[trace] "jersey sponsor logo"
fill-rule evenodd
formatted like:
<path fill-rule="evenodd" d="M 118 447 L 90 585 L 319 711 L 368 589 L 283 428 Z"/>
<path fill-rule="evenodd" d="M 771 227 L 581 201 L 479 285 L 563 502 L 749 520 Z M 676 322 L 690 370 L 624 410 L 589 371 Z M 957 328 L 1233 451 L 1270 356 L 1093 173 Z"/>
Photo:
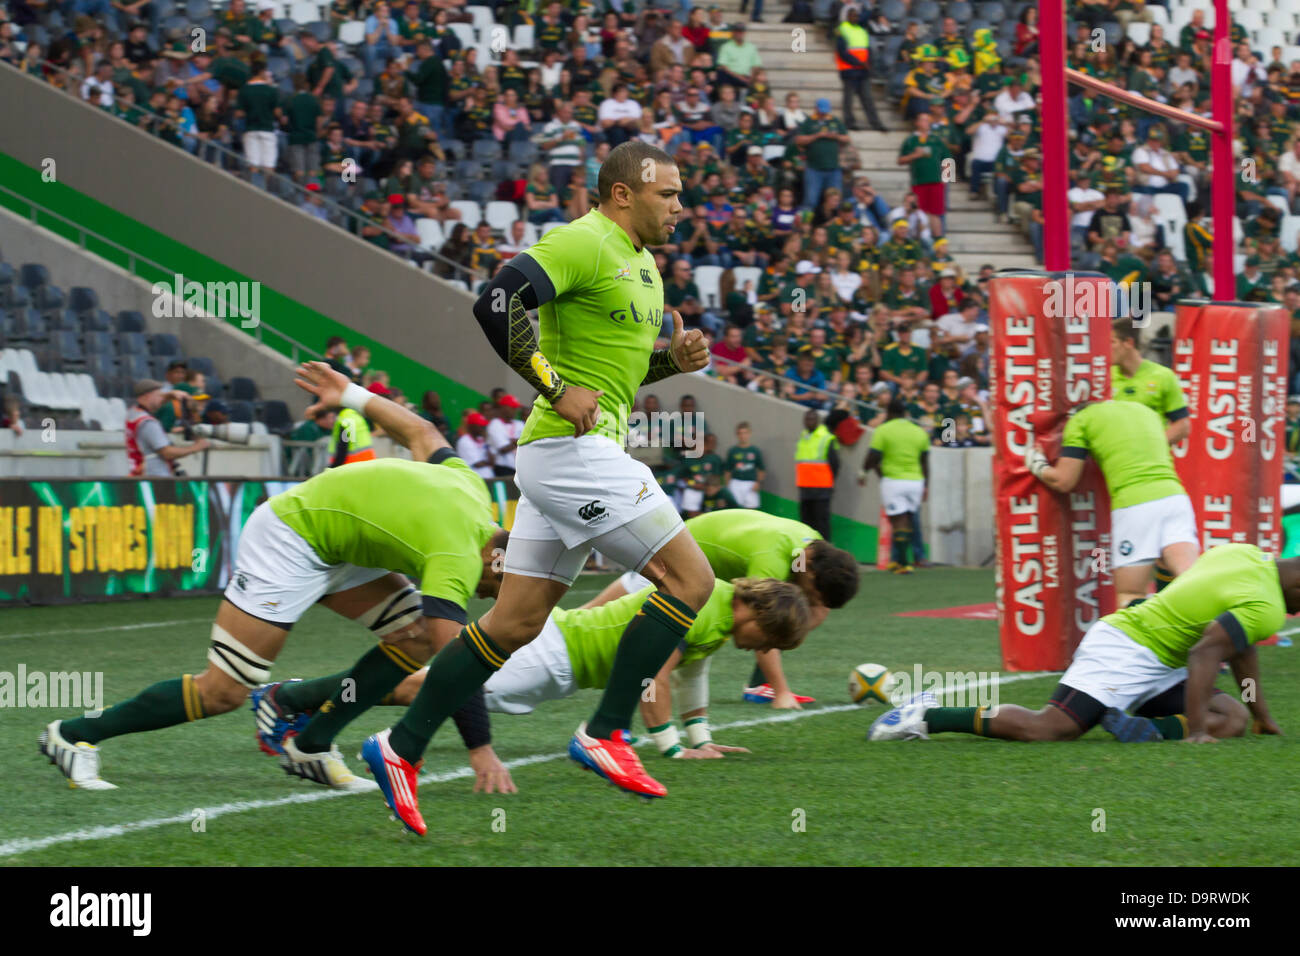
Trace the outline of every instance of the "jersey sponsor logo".
<path fill-rule="evenodd" d="M 591 522 L 605 516 L 606 509 L 599 504 L 599 498 L 590 502 L 578 509 L 578 516 L 585 521 Z"/>
<path fill-rule="evenodd" d="M 643 311 L 637 309 L 635 302 L 629 302 L 628 309 L 618 309 L 610 312 L 609 316 L 614 322 L 624 323 L 630 319 L 634 324 L 647 324 L 652 325 L 656 328 L 661 328 L 663 321 L 663 308 L 650 308 Z"/>

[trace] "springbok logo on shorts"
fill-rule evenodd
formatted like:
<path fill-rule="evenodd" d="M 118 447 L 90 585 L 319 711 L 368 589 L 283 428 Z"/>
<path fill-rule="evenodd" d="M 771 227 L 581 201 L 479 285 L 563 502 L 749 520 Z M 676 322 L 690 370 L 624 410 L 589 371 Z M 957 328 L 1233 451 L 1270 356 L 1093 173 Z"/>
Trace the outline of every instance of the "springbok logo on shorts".
<path fill-rule="evenodd" d="M 602 518 L 607 510 L 599 505 L 599 500 L 597 499 L 590 502 L 578 509 L 578 513 L 579 517 L 586 521 L 590 522 Z"/>

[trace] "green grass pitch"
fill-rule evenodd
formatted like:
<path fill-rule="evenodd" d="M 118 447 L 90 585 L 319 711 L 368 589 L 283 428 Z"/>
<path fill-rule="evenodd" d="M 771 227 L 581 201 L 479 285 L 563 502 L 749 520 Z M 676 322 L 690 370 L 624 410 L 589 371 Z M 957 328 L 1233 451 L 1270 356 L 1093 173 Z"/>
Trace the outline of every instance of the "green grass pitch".
<path fill-rule="evenodd" d="M 8 758 L 0 799 L 0 865 L 747 865 L 1293 865 L 1300 861 L 1295 735 L 1300 733 L 1300 654 L 1270 646 L 1260 650 L 1264 692 L 1287 737 L 1234 740 L 1207 746 L 1177 744 L 1119 745 L 1099 728 L 1074 743 L 1023 745 L 949 734 L 927 742 L 868 744 L 864 734 L 881 707 L 814 712 L 847 704 L 846 679 L 853 666 L 871 660 L 898 670 L 997 671 L 1000 662 L 995 622 L 896 617 L 897 611 L 988 602 L 994 582 L 990 571 L 933 569 L 905 578 L 867 573 L 856 601 L 832 615 L 785 663 L 795 689 L 819 699 L 795 720 L 739 700 L 753 658 L 728 647 L 717 653 L 712 668 L 713 724 L 753 723 L 714 733 L 720 742 L 750 747 L 754 753 L 710 761 L 669 761 L 642 750 L 647 766 L 671 791 L 667 799 L 648 803 L 620 793 L 561 757 L 571 732 L 595 704 L 591 690 L 523 717 L 493 716 L 495 744 L 504 761 L 535 758 L 512 771 L 521 792 L 510 796 L 473 794 L 460 741 L 450 724 L 433 743 L 424 769 L 443 778 L 421 787 L 421 806 L 431 831 L 422 839 L 402 832 L 376 793 L 333 796 L 316 785 L 287 776 L 255 747 L 249 710 L 163 731 L 109 740 L 103 747 L 103 775 L 121 789 L 103 793 L 74 791 L 36 750 L 37 733 L 58 711 L 0 709 L 0 744 Z M 155 681 L 203 669 L 215 597 L 5 611 L 0 618 L 0 670 L 102 670 L 109 704 Z M 339 670 L 362 654 L 368 642 L 355 625 L 315 608 L 293 630 L 275 676 L 317 676 Z M 350 726 L 338 743 L 352 766 L 363 737 L 397 719 L 399 709 L 378 707 Z M 1056 681 L 1042 676 L 1001 686 L 1001 701 L 1040 707 Z M 606 579 L 584 576 L 566 605 L 586 601 Z"/>

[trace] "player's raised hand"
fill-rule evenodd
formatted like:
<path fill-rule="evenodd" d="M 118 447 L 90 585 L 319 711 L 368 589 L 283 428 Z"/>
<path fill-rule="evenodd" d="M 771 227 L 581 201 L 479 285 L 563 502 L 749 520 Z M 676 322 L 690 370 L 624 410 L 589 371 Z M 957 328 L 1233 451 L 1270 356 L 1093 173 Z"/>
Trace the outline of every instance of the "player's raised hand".
<path fill-rule="evenodd" d="M 672 314 L 674 322 L 674 327 L 669 347 L 674 361 L 683 372 L 694 372 L 709 365 L 709 353 L 703 332 L 697 329 L 686 331 L 680 313 L 674 310 Z"/>
<path fill-rule="evenodd" d="M 561 396 L 551 406 L 560 416 L 574 425 L 576 438 L 593 429 L 597 422 L 600 414 L 598 399 L 603 395 L 603 391 L 595 391 L 574 385 L 568 385 Z"/>
<path fill-rule="evenodd" d="M 343 393 L 351 381 L 348 377 L 338 372 L 326 363 L 317 361 L 301 363 L 296 371 L 295 384 L 318 399 L 308 410 L 309 415 L 316 411 L 341 406 Z"/>
<path fill-rule="evenodd" d="M 518 793 L 517 788 L 512 779 L 509 771 L 499 759 L 490 744 L 468 750 L 471 767 L 475 773 L 475 784 L 472 792 L 495 793 Z"/>

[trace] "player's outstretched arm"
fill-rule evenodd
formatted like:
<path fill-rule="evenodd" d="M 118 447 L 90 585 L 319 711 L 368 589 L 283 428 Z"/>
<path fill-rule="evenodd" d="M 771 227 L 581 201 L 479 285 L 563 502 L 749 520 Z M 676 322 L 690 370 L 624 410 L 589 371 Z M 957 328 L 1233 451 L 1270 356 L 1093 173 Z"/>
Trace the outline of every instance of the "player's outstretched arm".
<path fill-rule="evenodd" d="M 1051 490 L 1067 494 L 1077 485 L 1082 476 L 1086 459 L 1068 454 L 1064 449 L 1062 456 L 1053 464 L 1049 462 L 1041 448 L 1035 443 L 1028 448 L 1025 455 L 1025 464 L 1029 471 Z"/>
<path fill-rule="evenodd" d="M 354 409 L 379 426 L 392 438 L 411 452 L 413 460 L 424 462 L 436 451 L 450 446 L 433 424 L 406 408 L 388 399 L 366 390 L 323 362 L 301 363 L 296 372 L 295 384 L 316 397 L 318 402 L 308 411 L 318 408 L 346 407 Z"/>
<path fill-rule="evenodd" d="M 697 750 L 682 744 L 680 731 L 672 720 L 672 702 L 671 675 L 682 659 L 683 653 L 680 647 L 673 652 L 642 695 L 640 708 L 642 718 L 648 733 L 663 756 L 677 759 L 719 757 L 722 753 L 710 753 Z"/>
<path fill-rule="evenodd" d="M 1214 742 L 1215 738 L 1208 731 L 1210 713 L 1209 704 L 1221 661 L 1235 659 L 1239 653 L 1227 629 L 1217 619 L 1206 628 L 1201 639 L 1188 653 L 1185 703 L 1188 728 L 1185 740 L 1192 743 Z"/>
<path fill-rule="evenodd" d="M 773 698 L 771 706 L 774 709 L 802 709 L 791 689 L 784 674 L 780 650 L 769 649 L 755 652 L 756 663 L 762 672 L 766 682 L 773 688 Z"/>
<path fill-rule="evenodd" d="M 673 682 L 689 744 L 696 756 L 708 758 L 723 756 L 727 753 L 750 753 L 747 748 L 723 745 L 713 742 L 707 716 L 709 657 L 677 667 L 673 673 Z"/>

